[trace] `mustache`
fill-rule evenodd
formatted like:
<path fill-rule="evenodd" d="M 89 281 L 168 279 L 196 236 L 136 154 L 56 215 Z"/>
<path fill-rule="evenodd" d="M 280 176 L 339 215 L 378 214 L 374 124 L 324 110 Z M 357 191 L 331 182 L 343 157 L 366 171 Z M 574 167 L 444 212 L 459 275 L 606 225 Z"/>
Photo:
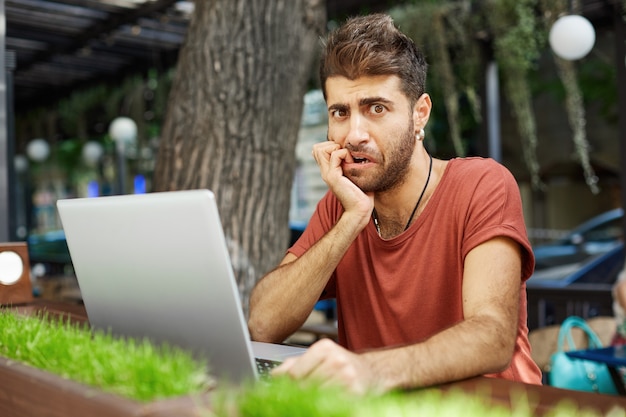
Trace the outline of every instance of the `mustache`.
<path fill-rule="evenodd" d="M 351 152 L 361 152 L 365 153 L 369 150 L 366 147 L 361 145 L 355 146 L 349 143 L 347 143 L 343 148 Z M 329 141 L 334 142 L 334 141 L 327 136 L 327 141 Z"/>
<path fill-rule="evenodd" d="M 360 159 L 366 159 L 372 162 L 379 162 L 383 161 L 383 157 L 380 152 L 376 149 L 366 145 L 353 145 L 348 143 L 343 147 L 348 151 L 351 156 L 356 155 Z"/>
<path fill-rule="evenodd" d="M 350 143 L 348 143 L 343 146 L 343 148 L 347 150 L 351 153 L 357 153 L 374 156 L 375 157 L 380 157 L 380 155 L 378 151 L 369 147 L 365 145 L 360 144 L 358 145 L 354 145 Z M 332 141 L 334 140 L 330 139 L 327 135 L 327 139 L 328 141 Z"/>
<path fill-rule="evenodd" d="M 343 147 L 347 150 L 351 152 L 366 153 L 372 153 L 372 151 L 365 146 L 360 145 L 356 146 L 353 145 L 349 143 Z"/>

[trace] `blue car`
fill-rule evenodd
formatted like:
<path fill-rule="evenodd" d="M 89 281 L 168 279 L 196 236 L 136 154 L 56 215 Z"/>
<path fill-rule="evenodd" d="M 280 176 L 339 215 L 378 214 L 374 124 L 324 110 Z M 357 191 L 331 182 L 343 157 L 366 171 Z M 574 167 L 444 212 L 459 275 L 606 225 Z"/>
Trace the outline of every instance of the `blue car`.
<path fill-rule="evenodd" d="M 612 285 L 616 280 L 619 273 L 624 268 L 624 244 L 620 241 L 616 246 L 604 253 L 589 256 L 584 261 L 538 270 L 537 269 L 527 282 L 527 289 L 540 288 L 563 288 L 573 284 L 605 284 Z"/>
<path fill-rule="evenodd" d="M 536 246 L 533 250 L 536 261 L 535 271 L 539 271 L 544 269 L 579 263 L 599 255 L 605 254 L 620 245 L 623 239 L 623 208 L 618 208 L 603 213 L 581 224 L 563 237 L 548 244 Z"/>

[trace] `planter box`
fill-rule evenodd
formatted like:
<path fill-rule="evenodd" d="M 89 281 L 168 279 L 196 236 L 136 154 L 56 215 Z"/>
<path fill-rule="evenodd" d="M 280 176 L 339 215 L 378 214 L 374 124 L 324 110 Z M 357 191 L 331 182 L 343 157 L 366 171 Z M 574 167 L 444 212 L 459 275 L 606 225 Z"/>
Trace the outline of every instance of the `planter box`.
<path fill-rule="evenodd" d="M 0 416 L 5 417 L 160 417 L 195 417 L 206 416 L 209 405 L 210 393 L 193 396 L 185 396 L 145 403 L 110 394 L 59 376 L 0 356 Z M 21 314 L 32 315 L 44 312 L 54 319 L 68 319 L 80 325 L 88 322 L 83 304 L 56 302 L 48 300 L 36 300 L 32 303 L 12 307 Z"/>
<path fill-rule="evenodd" d="M 210 393 L 194 396 L 188 396 L 143 403 L 110 394 L 5 358 L 0 357 L 0 416 L 7 417 L 137 417 L 195 417 L 206 416 L 210 401 Z"/>

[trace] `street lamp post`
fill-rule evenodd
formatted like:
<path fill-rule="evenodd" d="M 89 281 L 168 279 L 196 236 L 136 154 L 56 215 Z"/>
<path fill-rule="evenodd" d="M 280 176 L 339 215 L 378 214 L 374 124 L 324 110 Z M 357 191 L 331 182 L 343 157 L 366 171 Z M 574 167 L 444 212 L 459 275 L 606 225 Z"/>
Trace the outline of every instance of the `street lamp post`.
<path fill-rule="evenodd" d="M 104 152 L 103 146 L 99 142 L 91 140 L 85 143 L 82 149 L 82 158 L 85 164 L 95 171 L 95 179 L 90 180 L 87 185 L 87 197 L 95 197 L 100 195 L 100 161 Z"/>
<path fill-rule="evenodd" d="M 46 230 L 53 227 L 55 221 L 54 210 L 50 188 L 50 180 L 48 176 L 49 172 L 46 166 L 42 165 L 43 171 L 36 177 L 30 177 L 33 181 L 32 196 L 31 196 L 34 205 L 32 209 L 33 221 L 32 226 L 28 220 L 25 227 L 33 227 L 37 230 Z M 38 164 L 44 164 L 51 154 L 50 144 L 44 139 L 40 138 L 30 140 L 26 147 L 26 154 L 30 160 Z"/>
<path fill-rule="evenodd" d="M 126 151 L 130 145 L 135 144 L 137 133 L 137 125 L 133 119 L 126 117 L 118 117 L 112 121 L 108 132 L 116 144 L 116 149 L 118 165 L 118 194 L 125 194 L 126 186 Z"/>
<path fill-rule="evenodd" d="M 28 157 L 22 154 L 14 155 L 15 183 L 15 234 L 18 240 L 25 240 L 28 234 L 30 223 L 30 216 L 28 212 L 29 205 L 27 201 L 30 197 L 28 192 L 30 188 L 28 175 L 29 167 Z"/>

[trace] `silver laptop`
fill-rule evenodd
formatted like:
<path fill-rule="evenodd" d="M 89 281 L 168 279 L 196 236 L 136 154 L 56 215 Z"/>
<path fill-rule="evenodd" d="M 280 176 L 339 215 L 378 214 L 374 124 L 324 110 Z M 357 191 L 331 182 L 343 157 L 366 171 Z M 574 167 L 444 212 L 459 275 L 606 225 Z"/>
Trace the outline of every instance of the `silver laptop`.
<path fill-rule="evenodd" d="M 280 362 L 289 356 L 303 353 L 306 348 L 251 342 L 246 324 L 214 195 L 210 190 L 191 190 L 119 196 L 58 200 L 57 205 L 83 300 L 90 324 L 94 328 L 110 331 L 115 335 L 143 337 L 180 346 L 208 359 L 211 374 L 235 383 L 258 377 L 257 360 Z"/>

